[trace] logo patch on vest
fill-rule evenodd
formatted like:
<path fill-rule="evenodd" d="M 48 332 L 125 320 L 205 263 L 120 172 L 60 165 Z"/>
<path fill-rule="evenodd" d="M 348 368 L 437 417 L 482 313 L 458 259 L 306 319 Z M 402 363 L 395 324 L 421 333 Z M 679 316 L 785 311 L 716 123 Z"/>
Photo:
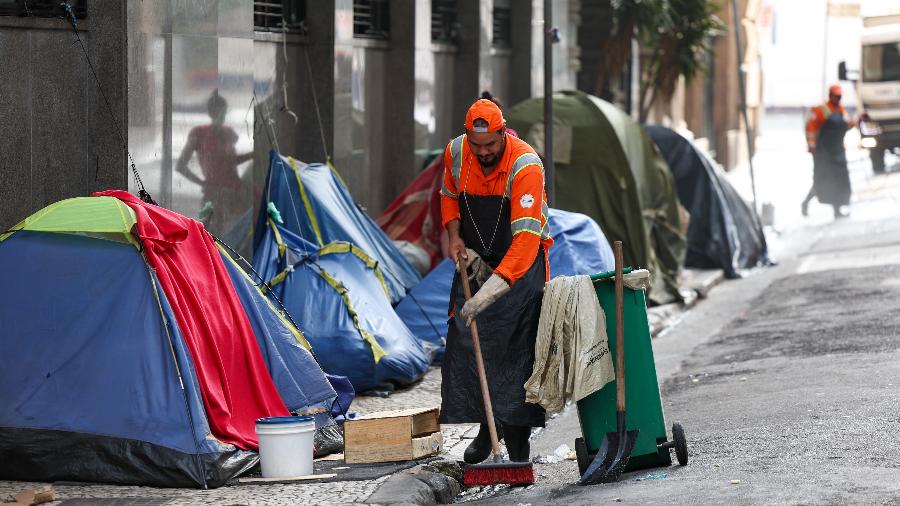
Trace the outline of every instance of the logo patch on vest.
<path fill-rule="evenodd" d="M 530 194 L 524 194 L 520 199 L 520 205 L 523 209 L 527 209 L 531 207 L 534 203 L 534 197 Z"/>

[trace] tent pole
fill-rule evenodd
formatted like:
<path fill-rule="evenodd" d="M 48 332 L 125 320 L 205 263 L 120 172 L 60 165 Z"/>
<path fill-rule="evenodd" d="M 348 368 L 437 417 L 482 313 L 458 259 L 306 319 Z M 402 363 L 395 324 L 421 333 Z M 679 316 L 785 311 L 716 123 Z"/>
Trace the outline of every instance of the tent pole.
<path fill-rule="evenodd" d="M 758 206 L 753 158 L 754 154 L 753 133 L 750 128 L 747 105 L 745 75 L 742 66 L 744 58 L 741 42 L 740 33 L 740 20 L 741 16 L 739 12 L 737 0 L 731 0 L 733 13 L 734 35 L 737 55 L 736 64 L 741 104 L 741 108 L 746 135 L 748 154 L 748 159 L 751 181 L 754 214 L 758 216 Z"/>
<path fill-rule="evenodd" d="M 551 206 L 555 204 L 554 185 L 553 132 L 552 124 L 553 116 L 552 98 L 553 88 L 552 47 L 554 35 L 552 25 L 552 0 L 543 0 L 544 59 L 544 150 L 545 186 L 547 194 L 548 204 Z"/>
<path fill-rule="evenodd" d="M 165 330 L 166 336 L 176 375 L 179 380 L 181 390 L 189 425 L 189 429 L 195 444 L 196 451 L 193 460 L 197 467 L 198 476 L 200 476 L 203 481 L 201 485 L 204 490 L 208 489 L 205 468 L 200 457 L 201 450 L 200 446 L 200 442 L 196 435 L 191 404 L 185 386 L 185 380 L 179 363 L 172 336 L 169 330 L 169 324 L 161 301 L 156 277 L 152 268 L 142 255 L 142 259 L 148 272 L 150 282 L 154 292 L 154 296 L 157 303 L 162 325 Z"/>

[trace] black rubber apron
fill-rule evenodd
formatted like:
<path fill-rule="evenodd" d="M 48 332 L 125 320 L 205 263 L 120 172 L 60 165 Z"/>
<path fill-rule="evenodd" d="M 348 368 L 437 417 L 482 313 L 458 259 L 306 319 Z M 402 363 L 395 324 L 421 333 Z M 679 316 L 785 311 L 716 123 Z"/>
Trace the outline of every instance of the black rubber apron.
<path fill-rule="evenodd" d="M 546 273 L 543 248 L 539 245 L 537 257 L 525 275 L 514 284 L 509 292 L 476 317 L 484 362 L 495 418 L 502 423 L 520 426 L 543 427 L 545 422 L 544 409 L 538 405 L 525 403 L 524 384 L 533 372 L 534 350 Z M 448 336 L 442 369 L 442 403 L 440 423 L 486 423 L 470 331 L 461 319 L 454 317 L 449 320 Z M 497 267 L 511 245 L 510 214 L 510 199 L 500 196 L 476 196 L 462 192 L 459 197 L 461 236 L 467 246 L 477 252 L 493 268 Z M 451 303 L 456 315 L 466 302 L 457 272 L 451 286 Z M 479 286 L 473 284 L 471 292 L 476 293 Z"/>
<path fill-rule="evenodd" d="M 840 206 L 850 204 L 851 190 L 846 153 L 844 146 L 844 137 L 849 127 L 841 112 L 832 112 L 818 133 L 814 158 L 814 183 L 815 193 L 820 203 Z"/>

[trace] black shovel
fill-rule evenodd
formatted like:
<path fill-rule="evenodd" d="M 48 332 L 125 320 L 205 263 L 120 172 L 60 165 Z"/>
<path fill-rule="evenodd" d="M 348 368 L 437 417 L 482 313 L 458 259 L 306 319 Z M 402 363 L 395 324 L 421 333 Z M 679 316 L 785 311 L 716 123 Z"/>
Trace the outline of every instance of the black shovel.
<path fill-rule="evenodd" d="M 615 368 L 616 382 L 616 405 L 617 431 L 606 434 L 595 457 L 582 476 L 579 481 L 579 485 L 590 485 L 600 483 L 609 483 L 617 481 L 628 463 L 638 437 L 639 430 L 626 430 L 625 419 L 625 413 L 624 332 L 623 255 L 621 241 L 615 241 L 614 245 L 615 261 L 615 299 L 616 321 L 616 364 Z"/>

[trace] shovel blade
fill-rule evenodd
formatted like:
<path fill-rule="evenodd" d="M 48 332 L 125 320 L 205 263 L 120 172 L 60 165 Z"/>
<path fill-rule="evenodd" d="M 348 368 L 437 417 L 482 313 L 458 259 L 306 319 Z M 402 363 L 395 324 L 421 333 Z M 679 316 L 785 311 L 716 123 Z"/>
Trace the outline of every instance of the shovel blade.
<path fill-rule="evenodd" d="M 639 431 L 638 429 L 620 432 L 612 432 L 606 434 L 595 457 L 579 481 L 579 485 L 591 485 L 599 483 L 609 483 L 617 481 L 627 465 L 635 445 Z"/>

